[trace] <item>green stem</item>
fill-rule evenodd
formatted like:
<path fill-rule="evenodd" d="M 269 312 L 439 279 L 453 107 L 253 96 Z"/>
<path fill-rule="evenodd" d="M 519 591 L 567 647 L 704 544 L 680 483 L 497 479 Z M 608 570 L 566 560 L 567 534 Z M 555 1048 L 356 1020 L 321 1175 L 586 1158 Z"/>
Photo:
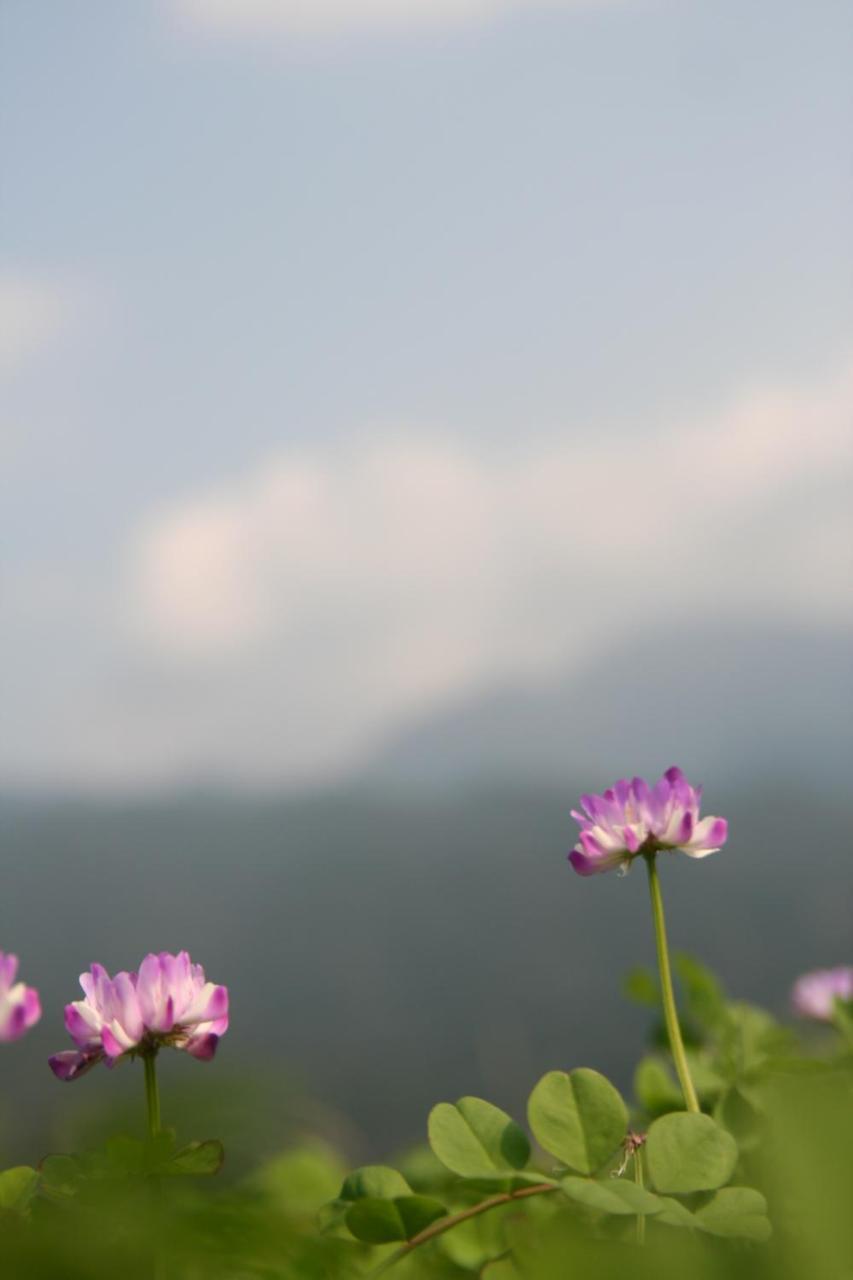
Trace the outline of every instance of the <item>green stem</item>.
<path fill-rule="evenodd" d="M 147 1050 L 143 1055 L 147 1118 L 149 1140 L 153 1142 L 161 1132 L 161 1115 L 159 1089 L 156 1071 L 156 1060 L 158 1049 Z M 165 1257 L 161 1250 L 162 1246 L 155 1244 L 152 1259 L 152 1280 L 164 1280 L 166 1273 Z M 151 1186 L 152 1205 L 158 1215 L 163 1213 L 163 1187 L 161 1179 L 158 1175 L 153 1175 L 150 1180 Z"/>
<path fill-rule="evenodd" d="M 147 1121 L 149 1138 L 153 1139 L 157 1137 L 161 1130 L 161 1116 L 159 1091 L 156 1072 L 156 1050 L 143 1054 L 147 1111 Z"/>
<path fill-rule="evenodd" d="M 370 1274 L 369 1280 L 373 1280 L 386 1272 L 415 1249 L 465 1221 L 497 1207 L 532 1196 L 549 1193 L 560 1190 L 555 1183 L 542 1183 L 493 1196 L 470 1208 L 440 1219 L 413 1237 L 387 1258 Z"/>
<path fill-rule="evenodd" d="M 642 1188 L 644 1185 L 644 1179 L 642 1163 L 642 1155 L 641 1148 L 636 1147 L 633 1154 L 633 1164 L 634 1178 L 636 1185 Z M 642 1214 L 638 1214 L 636 1220 L 636 1239 L 638 1244 L 643 1244 L 645 1241 L 645 1216 Z"/>
<path fill-rule="evenodd" d="M 669 957 L 663 905 L 656 863 L 656 853 L 645 854 L 654 922 L 664 1013 L 669 1042 L 676 1070 L 688 1111 L 699 1113 L 700 1107 L 690 1074 L 676 1008 Z"/>

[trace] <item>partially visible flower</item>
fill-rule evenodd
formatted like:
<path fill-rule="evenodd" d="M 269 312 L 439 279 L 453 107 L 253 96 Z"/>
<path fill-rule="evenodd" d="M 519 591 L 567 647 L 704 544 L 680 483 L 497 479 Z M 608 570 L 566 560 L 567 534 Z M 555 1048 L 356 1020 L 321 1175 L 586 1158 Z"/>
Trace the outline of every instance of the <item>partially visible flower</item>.
<path fill-rule="evenodd" d="M 661 851 L 681 851 L 691 857 L 701 858 L 717 851 L 727 841 L 728 825 L 725 819 L 712 816 L 698 818 L 702 787 L 692 787 L 679 768 L 671 767 L 652 787 L 642 778 L 618 781 L 601 795 L 582 795 L 581 802 L 584 812 L 571 811 L 581 828 L 579 842 L 568 856 L 572 866 L 580 875 L 589 875 L 617 868 L 626 872 L 635 856 Z"/>
<path fill-rule="evenodd" d="M 28 987 L 22 982 L 15 982 L 18 968 L 18 957 L 12 954 L 5 954 L 0 950 L 0 1042 L 9 1042 L 19 1039 L 25 1032 L 39 1021 L 42 1012 L 38 993 L 34 988 Z"/>
<path fill-rule="evenodd" d="M 840 966 L 833 969 L 819 970 L 811 972 L 800 977 L 793 986 L 791 997 L 793 1008 L 800 1016 L 823 1021 L 832 1021 L 836 999 L 845 1002 L 853 1002 L 853 966 Z"/>
<path fill-rule="evenodd" d="M 202 965 L 192 964 L 187 951 L 174 955 L 165 952 L 146 955 L 137 973 L 119 972 L 113 979 L 101 965 L 93 964 L 90 971 L 79 976 L 85 998 L 65 1006 L 65 1026 L 78 1048 L 53 1055 L 49 1061 L 54 1074 L 62 1080 L 74 1080 L 102 1060 L 109 1068 L 125 1057 L 154 1052 L 163 1046 L 174 1047 L 205 1061 L 213 1057 L 220 1037 L 228 1028 L 228 989 L 206 981 Z"/>

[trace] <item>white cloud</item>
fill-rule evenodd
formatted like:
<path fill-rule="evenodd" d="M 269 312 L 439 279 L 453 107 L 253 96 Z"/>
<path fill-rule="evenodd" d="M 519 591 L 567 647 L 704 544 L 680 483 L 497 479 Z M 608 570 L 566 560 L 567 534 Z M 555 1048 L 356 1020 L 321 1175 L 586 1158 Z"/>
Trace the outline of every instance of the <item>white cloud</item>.
<path fill-rule="evenodd" d="M 554 7 L 584 8 L 607 0 L 172 0 L 177 19 L 190 28 L 219 34 L 318 35 L 367 29 L 455 25 L 486 20 L 514 10 Z"/>
<path fill-rule="evenodd" d="M 123 619 L 138 653 L 172 682 L 201 682 L 194 743 L 170 744 L 226 770 L 231 760 L 279 776 L 322 772 L 356 758 L 373 733 L 474 685 L 561 664 L 619 636 L 670 619 L 718 617 L 728 609 L 829 619 L 850 616 L 839 585 L 853 530 L 839 478 L 852 462 L 853 361 L 822 386 L 752 393 L 706 422 L 617 440 L 584 432 L 518 446 L 502 455 L 411 431 L 376 437 L 359 447 L 279 452 L 238 481 L 157 514 L 139 531 L 130 554 Z M 257 725 L 267 714 L 281 718 L 274 744 Z M 241 747 L 220 732 L 224 716 Z M 251 733 L 257 732 L 259 758 L 252 760 Z M 211 723 L 221 725 L 212 747 Z"/>
<path fill-rule="evenodd" d="M 66 285 L 14 270 L 0 270 L 0 373 L 5 374 L 17 371 L 34 355 L 55 340 L 69 324 L 76 311 L 74 291 Z"/>

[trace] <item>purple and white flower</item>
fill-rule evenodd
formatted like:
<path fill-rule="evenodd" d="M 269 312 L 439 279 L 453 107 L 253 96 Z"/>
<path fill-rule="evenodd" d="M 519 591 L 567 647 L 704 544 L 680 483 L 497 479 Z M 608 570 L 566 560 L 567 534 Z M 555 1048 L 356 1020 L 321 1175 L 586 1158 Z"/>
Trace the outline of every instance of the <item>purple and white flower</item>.
<path fill-rule="evenodd" d="M 581 800 L 583 812 L 573 810 L 572 815 L 581 827 L 579 842 L 568 856 L 576 872 L 586 876 L 618 868 L 625 873 L 636 856 L 661 851 L 680 851 L 694 858 L 702 858 L 719 850 L 727 839 L 728 825 L 725 819 L 711 816 L 700 819 L 701 787 L 693 787 L 678 768 L 672 767 L 652 786 L 642 778 L 618 781 L 601 795 L 582 795 Z"/>
<path fill-rule="evenodd" d="M 192 963 L 186 950 L 174 955 L 164 952 L 146 955 L 137 972 L 118 972 L 113 979 L 101 965 L 95 964 L 79 978 L 85 998 L 65 1006 L 65 1025 L 77 1048 L 54 1055 L 48 1062 L 57 1078 L 73 1081 L 102 1060 L 110 1068 L 124 1058 L 154 1052 L 164 1045 L 185 1051 L 204 1061 L 213 1057 L 220 1037 L 228 1028 L 228 988 L 207 982 L 203 966 Z"/>
<path fill-rule="evenodd" d="M 831 969 L 819 970 L 808 973 L 800 977 L 793 986 L 791 997 L 793 1008 L 800 1016 L 822 1021 L 832 1021 L 835 1010 L 835 1000 L 853 1004 L 853 966 L 841 966 Z"/>
<path fill-rule="evenodd" d="M 42 1013 L 38 991 L 16 980 L 18 968 L 18 956 L 11 954 L 5 954 L 0 950 L 0 1042 L 9 1042 L 19 1039 L 34 1025 L 39 1021 Z"/>

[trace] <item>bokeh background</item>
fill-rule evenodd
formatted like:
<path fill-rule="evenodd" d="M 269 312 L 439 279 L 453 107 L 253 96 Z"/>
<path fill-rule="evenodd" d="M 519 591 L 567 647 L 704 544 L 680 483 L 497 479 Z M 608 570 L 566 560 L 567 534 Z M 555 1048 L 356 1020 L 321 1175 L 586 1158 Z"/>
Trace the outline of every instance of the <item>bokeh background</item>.
<path fill-rule="evenodd" d="M 45 1019 L 23 1045 L 0 1054 L 0 1145 L 16 1159 L 94 1131 L 99 1102 L 127 1103 L 139 1082 L 129 1070 L 60 1087 L 42 1060 L 65 1042 L 60 1013 L 90 961 L 132 968 L 146 950 L 187 946 L 232 993 L 233 1027 L 210 1071 L 174 1056 L 162 1073 L 184 1116 L 215 1101 L 225 1136 L 269 1150 L 300 1128 L 328 1131 L 359 1159 L 418 1138 L 430 1102 L 473 1091 L 513 1108 L 543 1069 L 596 1064 L 626 1088 L 646 1020 L 619 997 L 622 971 L 653 956 L 642 878 L 579 881 L 566 866 L 576 793 L 677 762 L 706 785 L 707 807 L 733 821 L 728 849 L 702 865 L 671 859 L 665 881 L 674 943 L 714 964 L 731 990 L 785 1012 L 790 981 L 806 967 L 850 961 L 853 948 L 849 804 L 853 735 L 851 462 L 853 403 L 853 9 L 834 0 L 227 0 L 2 0 L 0 39 L 3 713 L 0 749 L 0 942 L 44 995 Z"/>

